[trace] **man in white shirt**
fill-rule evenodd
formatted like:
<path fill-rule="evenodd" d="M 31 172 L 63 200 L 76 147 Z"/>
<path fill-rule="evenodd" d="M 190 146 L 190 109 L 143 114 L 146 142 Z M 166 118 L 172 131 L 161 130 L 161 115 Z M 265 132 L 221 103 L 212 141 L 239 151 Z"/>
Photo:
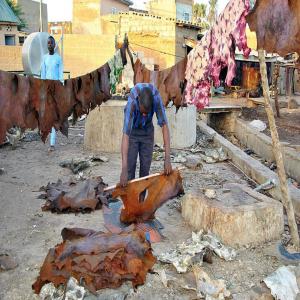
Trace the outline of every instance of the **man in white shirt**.
<path fill-rule="evenodd" d="M 60 55 L 54 52 L 55 48 L 55 39 L 51 36 L 50 35 L 47 42 L 49 54 L 44 55 L 41 67 L 41 79 L 58 80 L 60 80 L 63 84 L 63 64 Z M 56 133 L 55 128 L 52 127 L 50 138 L 50 151 L 54 151 L 55 149 Z"/>

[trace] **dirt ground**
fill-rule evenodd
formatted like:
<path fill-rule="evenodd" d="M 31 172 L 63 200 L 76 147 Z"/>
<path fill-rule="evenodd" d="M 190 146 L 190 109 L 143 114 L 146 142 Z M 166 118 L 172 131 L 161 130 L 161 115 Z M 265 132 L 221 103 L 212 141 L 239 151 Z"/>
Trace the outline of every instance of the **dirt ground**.
<path fill-rule="evenodd" d="M 37 199 L 39 188 L 49 182 L 55 182 L 59 179 L 68 180 L 72 175 L 70 170 L 61 168 L 58 163 L 65 159 L 85 157 L 91 154 L 83 150 L 83 124 L 71 130 L 69 140 L 59 135 L 58 147 L 55 152 L 48 154 L 47 147 L 41 141 L 29 142 L 21 142 L 15 150 L 8 146 L 0 148 L 0 168 L 5 168 L 5 173 L 0 176 L 0 253 L 9 253 L 16 259 L 19 265 L 16 269 L 0 273 L 0 300 L 14 300 L 39 299 L 33 293 L 31 287 L 37 276 L 44 259 L 49 249 L 61 241 L 60 233 L 63 227 L 79 227 L 104 230 L 103 218 L 101 210 L 88 214 L 69 214 L 59 215 L 41 211 L 43 200 Z M 259 247 L 247 247 L 239 249 L 237 259 L 231 262 L 225 262 L 217 257 L 213 257 L 213 264 L 204 263 L 203 267 L 206 272 L 214 278 L 225 280 L 229 289 L 236 299 L 246 299 L 247 292 L 254 286 L 284 263 L 278 258 L 274 249 L 276 243 L 269 243 Z M 221 186 L 225 183 L 237 182 L 247 185 L 247 181 L 234 167 L 227 163 L 206 165 L 199 171 L 183 170 L 184 183 L 186 192 L 201 187 L 216 187 Z M 173 199 L 159 209 L 156 215 L 158 219 L 165 227 L 163 234 L 167 238 L 160 243 L 153 244 L 154 253 L 161 253 L 190 238 L 192 230 L 184 221 L 179 211 L 172 206 Z M 195 299 L 195 292 L 185 290 L 177 283 L 170 283 L 169 289 L 164 287 L 158 273 L 148 275 L 146 284 L 135 291 L 131 289 L 130 285 L 125 285 L 128 295 L 126 299 Z M 120 170 L 120 154 L 104 154 L 110 159 L 108 163 L 102 163 L 89 169 L 90 176 L 103 176 L 105 182 L 111 185 L 118 182 Z M 157 263 L 154 269 L 164 269 L 168 272 L 174 272 L 173 267 Z M 162 162 L 154 162 L 152 166 L 152 172 L 162 171 Z"/>
<path fill-rule="evenodd" d="M 299 108 L 295 109 L 287 109 L 287 99 L 283 96 L 279 98 L 280 106 L 280 113 L 281 115 L 279 119 L 276 115 L 276 124 L 278 129 L 279 137 L 282 142 L 287 142 L 293 145 L 300 145 L 300 96 L 293 95 L 293 99 L 299 103 Z M 253 109 L 251 114 L 248 109 L 248 113 L 243 114 L 244 119 L 249 120 L 258 119 L 264 121 L 268 127 L 265 132 L 268 136 L 272 136 L 271 135 L 269 128 L 267 116 L 265 110 L 263 106 L 259 106 L 257 109 Z M 275 106 L 274 111 L 275 113 Z"/>

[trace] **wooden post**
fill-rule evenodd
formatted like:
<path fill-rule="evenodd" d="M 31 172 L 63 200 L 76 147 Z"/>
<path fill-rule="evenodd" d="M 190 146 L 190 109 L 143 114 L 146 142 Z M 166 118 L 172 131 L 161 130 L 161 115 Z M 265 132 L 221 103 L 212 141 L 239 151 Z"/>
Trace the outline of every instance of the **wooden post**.
<path fill-rule="evenodd" d="M 278 98 L 278 80 L 280 73 L 280 67 L 277 63 L 274 68 L 273 76 L 272 81 L 273 81 L 272 83 L 274 91 L 275 106 L 276 110 L 277 117 L 280 118 L 280 108 Z"/>
<path fill-rule="evenodd" d="M 273 147 L 273 151 L 275 158 L 277 166 L 280 188 L 281 188 L 282 200 L 284 206 L 286 210 L 291 234 L 292 242 L 298 251 L 299 248 L 299 236 L 296 222 L 295 217 L 294 208 L 290 196 L 288 185 L 287 177 L 285 171 L 281 144 L 280 144 L 278 132 L 276 126 L 275 119 L 270 99 L 270 94 L 267 76 L 267 70 L 265 58 L 265 51 L 261 49 L 258 50 L 259 54 L 260 67 L 262 82 L 263 91 L 264 93 L 265 107 L 271 132 Z"/>

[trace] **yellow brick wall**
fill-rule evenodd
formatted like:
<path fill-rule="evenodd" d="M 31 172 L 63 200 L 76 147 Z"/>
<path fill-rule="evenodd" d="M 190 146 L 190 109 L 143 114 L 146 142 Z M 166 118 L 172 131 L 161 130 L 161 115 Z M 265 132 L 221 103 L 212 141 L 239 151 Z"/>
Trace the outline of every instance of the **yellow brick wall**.
<path fill-rule="evenodd" d="M 71 71 L 71 77 L 75 77 L 81 75 L 83 75 L 99 67 L 105 63 L 114 55 L 115 51 L 115 39 L 114 35 L 89 35 L 69 34 L 65 34 L 64 37 L 64 71 Z M 56 39 L 60 38 L 55 36 Z"/>
<path fill-rule="evenodd" d="M 20 46 L 0 46 L 0 70 L 9 71 L 18 71 L 23 70 L 22 59 L 22 47 Z"/>

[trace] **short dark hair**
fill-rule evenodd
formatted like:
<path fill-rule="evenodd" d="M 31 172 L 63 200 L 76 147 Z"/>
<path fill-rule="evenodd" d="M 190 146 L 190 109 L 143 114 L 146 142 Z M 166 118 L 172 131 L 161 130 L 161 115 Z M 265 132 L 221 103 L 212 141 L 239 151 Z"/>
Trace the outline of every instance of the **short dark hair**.
<path fill-rule="evenodd" d="M 152 108 L 153 104 L 154 97 L 153 96 L 152 90 L 148 87 L 143 87 L 145 88 L 142 88 L 139 94 L 139 103 L 144 107 L 147 112 L 150 112 Z"/>
<path fill-rule="evenodd" d="M 49 36 L 48 39 L 49 40 L 50 38 L 53 42 L 55 46 L 56 42 L 53 36 Z"/>

